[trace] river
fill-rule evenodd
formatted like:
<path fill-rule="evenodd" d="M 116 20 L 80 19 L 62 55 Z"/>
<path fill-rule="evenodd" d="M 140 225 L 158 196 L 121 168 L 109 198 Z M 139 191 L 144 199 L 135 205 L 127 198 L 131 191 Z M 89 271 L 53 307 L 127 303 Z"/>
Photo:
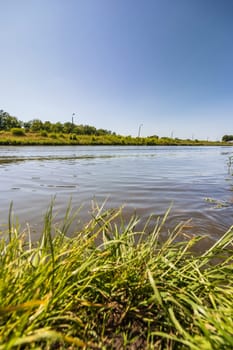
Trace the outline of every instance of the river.
<path fill-rule="evenodd" d="M 188 226 L 190 233 L 201 235 L 208 235 L 212 239 L 216 239 L 226 231 L 233 223 L 233 178 L 228 164 L 229 158 L 233 153 L 233 147 L 215 147 L 143 146 L 138 147 L 128 146 L 0 146 L 0 196 L 1 201 L 0 216 L 0 225 L 2 229 L 6 227 L 10 202 L 13 201 L 13 207 L 14 217 L 18 219 L 23 227 L 27 221 L 34 228 L 41 226 L 42 218 L 52 198 L 56 196 L 54 211 L 58 220 L 63 217 L 69 201 L 72 196 L 72 206 L 76 208 L 82 207 L 79 216 L 82 223 L 90 218 L 92 200 L 97 201 L 100 205 L 106 200 L 105 208 L 117 207 L 124 205 L 124 215 L 129 217 L 135 212 L 145 221 L 152 212 L 156 216 L 161 216 L 171 207 L 167 225 L 171 228 L 181 221 L 191 220 Z M 215 201 L 206 200 L 207 198 Z"/>

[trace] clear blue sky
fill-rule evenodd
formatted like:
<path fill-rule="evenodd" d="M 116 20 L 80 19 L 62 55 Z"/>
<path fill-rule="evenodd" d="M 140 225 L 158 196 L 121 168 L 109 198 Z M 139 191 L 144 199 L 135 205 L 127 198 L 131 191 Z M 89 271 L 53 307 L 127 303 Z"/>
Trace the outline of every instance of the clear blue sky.
<path fill-rule="evenodd" d="M 98 128 L 105 128 L 124 135 L 137 135 L 139 126 L 142 123 L 141 136 L 152 135 L 182 137 L 180 138 L 219 139 L 225 134 L 233 134 L 233 0 L 0 0 L 0 108 L 25 121 L 36 118 L 43 120 L 66 122 L 71 121 L 72 113 L 76 113 L 75 123 L 94 125 Z"/>

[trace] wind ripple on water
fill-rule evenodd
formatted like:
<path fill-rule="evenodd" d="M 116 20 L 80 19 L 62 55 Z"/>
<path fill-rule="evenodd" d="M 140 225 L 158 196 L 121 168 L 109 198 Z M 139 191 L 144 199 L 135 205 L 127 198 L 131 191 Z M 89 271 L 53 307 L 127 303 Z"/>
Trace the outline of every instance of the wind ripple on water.
<path fill-rule="evenodd" d="M 0 168 L 1 218 L 7 218 L 10 200 L 14 200 L 14 210 L 21 220 L 37 223 L 37 218 L 44 213 L 52 197 L 56 195 L 56 207 L 60 213 L 57 218 L 62 217 L 71 196 L 74 206 L 79 207 L 82 203 L 84 209 L 80 214 L 84 220 L 88 218 L 91 200 L 95 199 L 101 204 L 108 198 L 106 207 L 118 207 L 125 203 L 125 215 L 130 216 L 135 210 L 144 221 L 152 213 L 162 216 L 168 208 L 172 206 L 168 222 L 170 227 L 181 221 L 191 220 L 191 227 L 188 231 L 199 234 L 208 234 L 214 237 L 219 235 L 233 223 L 232 212 L 232 206 L 220 209 L 214 209 L 212 205 L 204 200 L 209 197 L 222 201 L 231 202 L 232 194 L 232 177 L 228 172 L 227 161 L 232 149 L 213 148 L 157 147 L 74 147 L 30 147 L 22 148 L 18 147 L 8 148 L 0 147 Z"/>

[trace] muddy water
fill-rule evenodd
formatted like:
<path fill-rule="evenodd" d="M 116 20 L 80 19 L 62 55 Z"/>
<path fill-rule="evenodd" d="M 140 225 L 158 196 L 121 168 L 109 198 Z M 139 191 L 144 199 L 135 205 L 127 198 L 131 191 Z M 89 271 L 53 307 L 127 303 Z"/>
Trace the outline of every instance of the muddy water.
<path fill-rule="evenodd" d="M 178 222 L 192 219 L 187 228 L 192 234 L 207 235 L 215 239 L 224 233 L 233 223 L 233 178 L 229 170 L 228 161 L 233 152 L 233 147 L 148 147 L 88 146 L 56 146 L 52 147 L 44 146 L 28 147 L 0 146 L 0 227 L 6 226 L 10 202 L 13 201 L 14 211 L 14 216 L 18 218 L 23 227 L 27 221 L 35 228 L 41 225 L 42 217 L 52 198 L 56 196 L 55 206 L 56 220 L 61 219 L 64 215 L 67 204 L 72 196 L 73 207 L 77 208 L 83 205 L 79 215 L 80 221 L 85 222 L 90 216 L 92 199 L 101 204 L 107 199 L 106 208 L 125 205 L 124 216 L 129 216 L 135 211 L 144 221 L 152 212 L 157 216 L 163 215 L 170 206 L 171 210 L 166 226 L 173 228 Z M 206 198 L 212 198 L 213 202 L 207 201 Z"/>

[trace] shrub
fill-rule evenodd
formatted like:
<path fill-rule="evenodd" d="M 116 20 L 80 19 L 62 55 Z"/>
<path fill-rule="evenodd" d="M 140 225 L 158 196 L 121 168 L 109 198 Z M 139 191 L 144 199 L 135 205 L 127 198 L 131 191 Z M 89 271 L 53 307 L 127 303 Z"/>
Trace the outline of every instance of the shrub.
<path fill-rule="evenodd" d="M 70 136 L 70 140 L 77 140 L 77 136 L 75 134 L 71 134 Z"/>
<path fill-rule="evenodd" d="M 42 130 L 40 134 L 41 134 L 42 137 L 47 137 L 48 135 L 48 133 L 44 130 Z"/>
<path fill-rule="evenodd" d="M 53 133 L 51 135 L 50 133 L 50 138 L 55 139 L 57 139 L 57 134 Z"/>
<path fill-rule="evenodd" d="M 25 134 L 25 130 L 21 128 L 12 128 L 11 131 L 12 135 L 17 136 L 24 136 Z"/>

